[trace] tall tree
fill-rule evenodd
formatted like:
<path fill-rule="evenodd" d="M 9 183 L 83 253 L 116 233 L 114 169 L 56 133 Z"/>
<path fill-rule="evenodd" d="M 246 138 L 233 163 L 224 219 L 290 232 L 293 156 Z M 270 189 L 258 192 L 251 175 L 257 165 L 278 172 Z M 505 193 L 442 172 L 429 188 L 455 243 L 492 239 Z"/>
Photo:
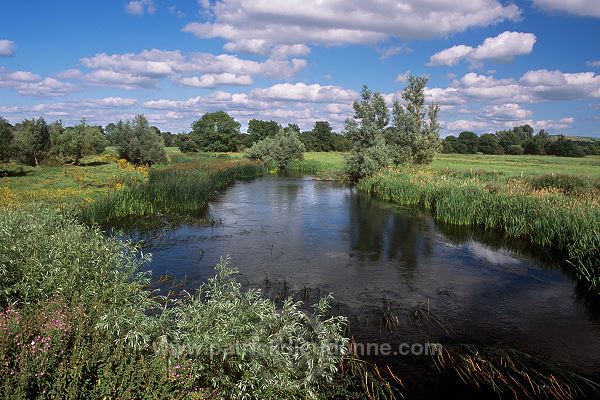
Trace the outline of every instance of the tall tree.
<path fill-rule="evenodd" d="M 64 159 L 66 159 L 77 165 L 83 157 L 91 155 L 100 154 L 106 147 L 108 142 L 104 135 L 98 126 L 88 126 L 84 118 L 81 123 L 73 127 L 69 127 L 57 133 L 53 149 L 53 153 Z"/>
<path fill-rule="evenodd" d="M 351 143 L 351 150 L 346 160 L 346 171 L 350 179 L 355 181 L 363 177 L 373 174 L 390 163 L 390 155 L 384 139 L 384 131 L 389 121 L 389 113 L 382 93 L 373 93 L 365 84 L 361 92 L 361 98 L 353 102 L 354 118 L 346 120 L 345 132 Z"/>
<path fill-rule="evenodd" d="M 49 129 L 44 119 L 41 117 L 37 119 L 25 120 L 16 126 L 14 142 L 15 150 L 22 162 L 32 166 L 38 166 L 40 162 L 44 160 L 49 154 L 51 143 L 51 137 Z"/>
<path fill-rule="evenodd" d="M 316 121 L 312 130 L 312 134 L 314 137 L 318 151 L 331 151 L 334 146 L 333 141 L 334 139 L 332 131 L 332 127 L 328 121 Z"/>
<path fill-rule="evenodd" d="M 432 103 L 426 110 L 425 103 L 425 89 L 427 82 L 427 78 L 410 75 L 407 86 L 402 93 L 402 102 L 395 100 L 393 106 L 393 127 L 392 134 L 387 137 L 393 147 L 394 161 L 397 164 L 408 162 L 423 164 L 431 162 L 435 154 L 439 151 L 441 144 L 439 138 L 440 127 L 438 121 L 439 105 Z"/>
<path fill-rule="evenodd" d="M 466 153 L 470 154 L 474 154 L 478 152 L 479 140 L 478 135 L 473 132 L 468 131 L 464 131 L 459 134 L 458 139 L 464 146 L 466 150 Z"/>
<path fill-rule="evenodd" d="M 114 126 L 113 135 L 115 141 L 119 149 L 120 156 L 133 163 L 140 164 L 151 165 L 157 163 L 161 163 L 166 161 L 166 153 L 163 139 L 149 124 L 144 115 L 137 115 L 134 120 L 126 123 L 120 121 Z"/>
<path fill-rule="evenodd" d="M 267 137 L 274 137 L 278 133 L 281 128 L 281 125 L 275 121 L 266 121 L 254 119 L 251 119 L 248 124 L 248 132 L 247 132 L 250 136 L 252 142 L 255 143 Z"/>
<path fill-rule="evenodd" d="M 209 113 L 204 114 L 201 118 L 192 124 L 192 130 L 191 134 L 198 146 L 200 150 L 212 152 L 232 152 L 237 150 L 237 136 L 240 132 L 240 124 L 224 111 Z"/>
<path fill-rule="evenodd" d="M 0 118 L 0 163 L 8 161 L 12 157 L 13 153 L 13 142 L 14 136 L 13 131 L 13 127 L 8 121 L 1 117 Z"/>

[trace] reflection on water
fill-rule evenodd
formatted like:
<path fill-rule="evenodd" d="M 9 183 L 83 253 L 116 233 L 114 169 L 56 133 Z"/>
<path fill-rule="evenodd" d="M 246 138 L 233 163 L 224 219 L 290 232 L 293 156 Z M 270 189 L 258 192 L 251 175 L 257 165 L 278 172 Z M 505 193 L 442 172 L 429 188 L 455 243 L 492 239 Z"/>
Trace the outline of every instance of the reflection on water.
<path fill-rule="evenodd" d="M 223 192 L 209 206 L 210 217 L 222 223 L 211 226 L 183 225 L 173 231 L 139 235 L 146 241 L 146 250 L 154 254 L 151 268 L 156 276 L 168 274 L 180 279 L 186 278 L 188 288 L 192 290 L 214 274 L 213 268 L 221 256 L 230 255 L 232 265 L 240 269 L 242 281 L 273 291 L 273 283 L 282 284 L 286 291 L 309 289 L 312 297 L 333 292 L 338 311 L 350 316 L 350 334 L 363 341 L 467 343 L 513 348 L 542 357 L 562 366 L 592 376 L 600 376 L 600 322 L 575 300 L 573 281 L 559 267 L 540 261 L 524 252 L 515 250 L 519 243 L 509 245 L 494 233 L 437 224 L 425 213 L 412 209 L 403 209 L 375 200 L 346 187 L 300 178 L 263 177 L 250 182 L 239 182 Z M 391 332 L 381 329 L 380 312 L 391 304 L 400 317 L 398 331 Z M 424 305 L 443 325 L 429 321 L 415 322 L 408 317 L 418 304 Z M 396 359 L 385 362 L 400 364 L 409 361 Z"/>

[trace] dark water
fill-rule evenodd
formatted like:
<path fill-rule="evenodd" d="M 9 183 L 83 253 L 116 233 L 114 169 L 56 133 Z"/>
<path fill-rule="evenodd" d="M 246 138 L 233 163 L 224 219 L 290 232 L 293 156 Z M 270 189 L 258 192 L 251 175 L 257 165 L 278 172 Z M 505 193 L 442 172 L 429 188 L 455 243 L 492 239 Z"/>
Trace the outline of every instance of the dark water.
<path fill-rule="evenodd" d="M 261 287 L 273 297 L 282 296 L 296 291 L 312 304 L 318 296 L 333 293 L 336 302 L 335 311 L 350 316 L 350 334 L 363 342 L 418 343 L 467 343 L 482 347 L 514 348 L 591 377 L 600 377 L 600 321 L 575 299 L 573 280 L 557 266 L 510 248 L 493 234 L 480 234 L 470 229 L 437 225 L 426 213 L 413 209 L 400 209 L 368 197 L 350 188 L 304 178 L 263 177 L 249 182 L 239 182 L 224 191 L 210 204 L 208 212 L 219 223 L 213 226 L 183 225 L 173 231 L 143 236 L 147 250 L 154 255 L 151 267 L 156 277 L 167 274 L 186 280 L 186 286 L 192 290 L 214 274 L 213 268 L 221 256 L 231 256 L 231 264 L 240 270 L 242 280 L 252 286 Z M 385 362 L 393 365 L 414 364 L 415 358 L 392 355 L 385 358 Z M 398 316 L 396 329 L 388 330 L 382 316 L 385 311 Z M 421 319 L 414 318 L 416 309 L 429 316 Z"/>

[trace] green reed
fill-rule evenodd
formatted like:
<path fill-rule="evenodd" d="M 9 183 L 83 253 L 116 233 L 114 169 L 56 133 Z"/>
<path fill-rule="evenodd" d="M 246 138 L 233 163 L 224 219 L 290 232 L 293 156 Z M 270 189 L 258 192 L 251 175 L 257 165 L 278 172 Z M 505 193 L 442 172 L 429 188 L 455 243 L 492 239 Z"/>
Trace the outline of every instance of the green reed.
<path fill-rule="evenodd" d="M 557 190 L 534 190 L 525 183 L 517 181 L 501 182 L 483 182 L 477 179 L 465 179 L 436 173 L 428 169 L 409 168 L 401 170 L 391 170 L 363 180 L 358 185 L 359 189 L 396 204 L 421 206 L 431 211 L 434 217 L 442 222 L 459 225 L 476 225 L 491 229 L 499 229 L 508 237 L 527 241 L 533 246 L 554 251 L 573 266 L 577 277 L 589 283 L 596 291 L 600 290 L 600 208 L 597 197 L 580 197 L 568 196 Z"/>
<path fill-rule="evenodd" d="M 248 179 L 264 173 L 264 166 L 260 163 L 243 160 L 238 160 L 218 158 L 207 158 L 182 162 L 162 169 L 151 170 L 147 181 L 115 191 L 83 208 L 81 212 L 81 219 L 87 223 L 105 225 L 111 221 L 153 215 L 176 215 L 199 213 L 214 196 L 217 190 L 229 185 L 237 179 Z"/>

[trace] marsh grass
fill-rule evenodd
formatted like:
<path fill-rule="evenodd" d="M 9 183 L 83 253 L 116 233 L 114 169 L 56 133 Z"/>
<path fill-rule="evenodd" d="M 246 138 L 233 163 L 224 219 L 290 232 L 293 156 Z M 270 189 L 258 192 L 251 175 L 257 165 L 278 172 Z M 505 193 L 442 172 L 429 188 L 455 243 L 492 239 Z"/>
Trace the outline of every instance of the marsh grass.
<path fill-rule="evenodd" d="M 436 219 L 445 223 L 459 225 L 475 225 L 487 229 L 498 229 L 506 236 L 528 242 L 535 248 L 550 250 L 572 264 L 577 277 L 587 282 L 599 291 L 600 261 L 600 202 L 594 193 L 583 196 L 568 196 L 557 190 L 535 190 L 523 181 L 511 181 L 506 184 L 490 185 L 477 179 L 465 179 L 438 173 L 428 168 L 404 168 L 397 170 L 389 170 L 361 181 L 358 185 L 359 189 L 396 204 L 420 206 L 431 211 Z"/>
<path fill-rule="evenodd" d="M 83 208 L 81 212 L 81 219 L 87 223 L 107 226 L 110 222 L 137 218 L 147 216 L 160 216 L 169 215 L 178 216 L 190 214 L 199 215 L 206 205 L 214 196 L 217 190 L 229 185 L 237 179 L 248 179 L 264 173 L 264 167 L 261 163 L 249 161 L 215 157 L 186 160 L 182 159 L 172 165 L 164 168 L 154 169 L 149 172 L 147 181 L 136 184 L 114 191 Z"/>

